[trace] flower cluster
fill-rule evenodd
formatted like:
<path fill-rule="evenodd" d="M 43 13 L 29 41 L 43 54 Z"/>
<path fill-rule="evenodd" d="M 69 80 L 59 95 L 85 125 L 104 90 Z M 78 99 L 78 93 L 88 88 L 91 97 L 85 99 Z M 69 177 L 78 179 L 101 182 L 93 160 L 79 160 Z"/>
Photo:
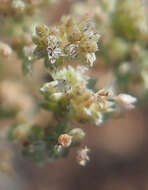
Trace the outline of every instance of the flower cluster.
<path fill-rule="evenodd" d="M 104 67 L 111 68 L 109 72 L 113 71 L 113 75 L 115 79 L 115 88 L 119 91 L 125 91 L 134 94 L 140 98 L 141 102 L 147 97 L 148 91 L 148 66 L 147 61 L 148 57 L 147 53 L 148 49 L 147 47 L 148 37 L 148 30 L 146 10 L 145 9 L 143 0 L 137 0 L 133 1 L 129 0 L 113 0 L 109 1 L 105 0 L 100 0 L 99 3 L 95 0 L 93 1 L 86 1 L 86 3 L 75 3 L 71 10 L 71 14 L 79 16 L 79 17 L 83 14 L 88 14 L 95 19 L 96 23 L 96 28 L 100 30 L 101 38 L 102 48 L 99 55 L 98 65 L 104 65 Z M 90 9 L 93 9 L 94 11 L 90 13 Z"/>
<path fill-rule="evenodd" d="M 98 49 L 98 41 L 100 36 L 96 29 L 94 22 L 84 16 L 78 23 L 74 18 L 68 16 L 62 18 L 61 23 L 55 27 L 48 27 L 44 25 L 40 25 L 36 27 L 35 32 L 33 36 L 33 40 L 35 47 L 33 45 L 31 50 L 34 54 L 34 60 L 42 58 L 44 60 L 46 71 L 50 77 L 50 81 L 43 84 L 40 89 L 42 97 L 41 104 L 44 109 L 51 114 L 49 114 L 49 122 L 43 126 L 38 125 L 31 121 L 27 121 L 13 126 L 9 134 L 10 139 L 14 139 L 22 145 L 22 152 L 27 156 L 37 161 L 47 161 L 54 160 L 58 158 L 66 156 L 71 148 L 79 144 L 85 136 L 85 132 L 80 127 L 84 124 L 93 124 L 99 126 L 106 120 L 107 115 L 125 109 L 129 109 L 133 108 L 136 101 L 136 98 L 126 94 L 120 94 L 117 96 L 108 90 L 102 89 L 95 90 L 89 87 L 89 83 L 90 79 L 87 74 L 89 66 L 93 66 L 96 59 L 96 53 Z M 83 167 L 90 160 L 88 155 L 89 149 L 86 147 L 77 152 L 76 161 Z M 27 52 L 30 52 L 27 47 L 24 47 L 25 54 L 28 59 L 32 59 L 32 55 Z M 77 66 L 75 62 L 75 61 L 77 61 Z"/>
<path fill-rule="evenodd" d="M 48 105 L 47 109 L 54 111 L 60 115 L 62 115 L 72 118 L 70 119 L 75 119 L 80 122 L 89 122 L 89 121 L 97 125 L 101 124 L 103 121 L 103 116 L 104 112 L 108 112 L 113 111 L 114 103 L 113 101 L 114 97 L 108 92 L 104 90 L 100 90 L 96 93 L 87 87 L 87 78 L 85 72 L 88 69 L 84 67 L 83 66 L 75 68 L 69 66 L 66 68 L 61 69 L 63 70 L 58 71 L 52 75 L 53 79 L 53 81 L 44 84 L 41 88 L 41 92 L 44 96 L 45 100 L 45 104 Z"/>
<path fill-rule="evenodd" d="M 73 18 L 69 16 L 66 17 L 63 17 L 59 26 L 47 28 L 49 27 L 42 25 L 37 26 L 36 28 L 36 32 L 33 39 L 35 44 L 36 44 L 35 55 L 39 58 L 44 58 L 46 66 L 49 67 L 53 67 L 57 65 L 60 65 L 66 59 L 72 59 L 85 60 L 92 67 L 96 58 L 95 54 L 98 49 L 98 41 L 100 37 L 99 33 L 97 32 L 95 28 L 95 24 L 88 19 L 84 18 L 78 22 Z"/>
<path fill-rule="evenodd" d="M 40 90 L 43 96 L 43 107 L 48 111 L 53 113 L 54 119 L 50 120 L 50 124 L 44 127 L 30 124 L 32 123 L 20 125 L 15 125 L 10 134 L 11 139 L 15 139 L 22 144 L 22 150 L 25 155 L 39 162 L 41 161 L 54 160 L 61 157 L 66 156 L 70 149 L 70 148 L 79 144 L 85 136 L 85 132 L 81 128 L 73 127 L 73 123 L 80 123 L 78 124 L 91 123 L 100 126 L 104 120 L 105 114 L 112 112 L 118 111 L 121 107 L 125 109 L 131 109 L 135 106 L 133 105 L 136 101 L 136 98 L 131 96 L 127 94 L 120 94 L 117 96 L 115 96 L 108 91 L 103 89 L 95 92 L 87 87 L 87 83 L 89 79 L 85 73 L 87 69 L 83 66 L 80 66 L 74 69 L 71 65 L 56 72 L 51 72 L 52 81 L 43 85 Z M 89 158 L 87 154 L 89 151 L 88 147 L 77 152 L 76 160 L 81 166 L 85 166 Z"/>
<path fill-rule="evenodd" d="M 99 43 L 100 35 L 98 31 L 98 27 L 93 20 L 87 15 L 83 16 L 78 19 L 71 16 L 63 16 L 59 25 L 47 27 L 46 25 L 36 24 L 32 39 L 30 35 L 31 28 L 29 23 L 34 20 L 26 21 L 28 16 L 34 15 L 34 10 L 49 0 L 40 1 L 26 0 L 7 0 L 2 2 L 0 9 L 0 15 L 6 16 L 10 21 L 12 15 L 15 21 L 10 24 L 11 32 L 11 47 L 23 61 L 23 67 L 24 73 L 32 72 L 32 64 L 41 58 L 44 62 L 45 70 L 47 71 L 46 76 L 51 79 L 48 82 L 42 81 L 42 86 L 38 83 L 30 83 L 40 86 L 40 94 L 36 96 L 37 106 L 33 105 L 34 101 L 26 95 L 23 90 L 13 83 L 6 81 L 0 83 L 0 100 L 2 103 L 0 106 L 0 111 L 12 108 L 18 117 L 16 124 L 11 129 L 8 135 L 10 139 L 15 140 L 20 144 L 24 155 L 38 162 L 55 160 L 58 158 L 66 156 L 71 148 L 80 144 L 85 136 L 85 131 L 81 128 L 83 124 L 87 125 L 90 124 L 99 126 L 111 115 L 115 112 L 119 112 L 125 109 L 133 109 L 136 98 L 126 94 L 122 94 L 116 95 L 108 90 L 104 89 L 95 89 L 89 86 L 90 79 L 87 72 L 89 68 L 93 66 L 96 60 L 96 54 L 99 49 Z M 127 43 L 120 39 L 115 39 L 115 34 L 110 33 L 108 37 L 103 39 L 105 50 L 110 49 L 109 55 L 113 57 L 115 51 L 119 58 L 123 57 L 123 51 L 127 55 Z M 109 19 L 106 15 L 105 9 L 112 13 L 114 0 L 111 4 L 107 4 L 107 0 L 102 0 L 102 4 L 103 10 L 99 9 L 99 16 L 94 17 L 105 24 L 100 26 L 100 30 L 107 34 L 105 27 L 110 28 Z M 89 149 L 86 147 L 78 151 L 76 158 L 79 165 L 84 166 L 89 160 Z M 32 119 L 35 113 L 39 114 L 40 109 L 39 107 L 43 108 L 47 115 L 43 125 L 37 118 Z M 11 49 L 6 44 L 0 43 L 0 53 L 6 56 L 11 54 Z M 108 45 L 107 43 L 110 36 L 114 40 Z M 137 53 L 139 50 L 133 48 L 132 54 Z M 30 88 L 36 90 L 35 86 Z M 35 112 L 33 107 L 37 107 Z M 95 12 L 97 15 L 97 7 Z M 20 23 L 18 27 L 17 21 Z"/>

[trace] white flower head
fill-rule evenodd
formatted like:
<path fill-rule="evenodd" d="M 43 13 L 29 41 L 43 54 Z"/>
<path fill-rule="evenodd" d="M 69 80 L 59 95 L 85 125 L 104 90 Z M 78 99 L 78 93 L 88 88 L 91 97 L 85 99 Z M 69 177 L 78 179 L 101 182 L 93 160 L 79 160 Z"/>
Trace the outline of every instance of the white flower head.
<path fill-rule="evenodd" d="M 49 61 L 52 63 L 50 64 L 54 64 L 60 56 L 65 56 L 65 55 L 62 50 L 59 46 L 59 41 L 56 36 L 52 35 L 50 37 L 49 35 L 48 41 L 48 45 L 47 49 Z"/>
<path fill-rule="evenodd" d="M 56 80 L 64 80 L 68 82 L 70 82 L 68 83 L 72 86 L 70 87 L 76 86 L 80 84 L 82 84 L 83 87 L 85 83 L 86 85 L 86 75 L 83 74 L 86 72 L 86 68 L 84 67 L 79 67 L 75 68 L 71 66 L 68 66 L 66 69 L 66 67 L 61 70 L 57 72 L 52 75 L 55 81 Z"/>
<path fill-rule="evenodd" d="M 131 109 L 135 107 L 133 104 L 137 102 L 137 98 L 128 94 L 119 94 L 116 98 L 115 96 L 115 100 L 120 104 L 127 109 Z"/>

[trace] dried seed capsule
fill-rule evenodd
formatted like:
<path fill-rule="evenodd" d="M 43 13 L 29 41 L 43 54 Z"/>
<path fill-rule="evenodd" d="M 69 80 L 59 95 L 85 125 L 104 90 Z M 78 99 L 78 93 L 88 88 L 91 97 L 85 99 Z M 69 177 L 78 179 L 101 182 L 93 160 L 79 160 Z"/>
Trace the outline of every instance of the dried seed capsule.
<path fill-rule="evenodd" d="M 58 143 L 64 147 L 69 147 L 71 145 L 72 141 L 72 136 L 71 136 L 67 134 L 63 134 L 61 135 L 60 135 L 58 139 Z"/>

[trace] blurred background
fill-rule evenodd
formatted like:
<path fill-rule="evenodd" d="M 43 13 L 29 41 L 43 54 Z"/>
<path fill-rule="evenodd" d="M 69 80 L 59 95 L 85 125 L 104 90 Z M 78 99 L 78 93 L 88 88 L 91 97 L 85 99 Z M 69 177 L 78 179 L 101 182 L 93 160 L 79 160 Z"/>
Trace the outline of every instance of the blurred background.
<path fill-rule="evenodd" d="M 60 159 L 55 162 L 39 166 L 29 160 L 24 159 L 18 150 L 17 147 L 6 139 L 6 134 L 10 126 L 14 123 L 15 117 L 9 117 L 9 113 L 7 109 L 7 114 L 3 114 L 1 108 L 10 105 L 12 110 L 12 104 L 16 103 L 18 108 L 21 103 L 25 109 L 18 114 L 18 120 L 24 116 L 21 115 L 27 115 L 34 102 L 33 96 L 37 97 L 38 85 L 47 78 L 43 70 L 41 62 L 36 63 L 35 71 L 30 78 L 22 75 L 21 65 L 16 53 L 14 53 L 6 58 L 0 57 L 0 105 L 1 103 L 0 111 L 0 135 L 0 190 L 84 190 L 82 189 L 88 190 L 92 189 L 97 190 L 148 190 L 148 119 L 147 115 L 148 107 L 148 98 L 144 98 L 142 104 L 138 104 L 134 110 L 126 112 L 122 117 L 109 121 L 108 121 L 100 127 L 90 126 L 84 126 L 86 133 L 86 137 L 83 143 L 87 145 L 91 150 L 90 155 L 91 161 L 84 167 L 78 166 L 75 160 L 75 149 L 71 151 L 67 158 Z M 42 8 L 41 14 L 45 23 L 48 25 L 58 23 L 61 17 L 66 14 L 70 14 L 78 10 L 83 3 L 85 8 L 88 5 L 93 7 L 95 1 L 75 0 L 58 0 L 51 3 L 52 5 Z M 95 79 L 99 79 L 99 86 L 108 86 L 115 81 L 113 67 L 105 66 L 104 65 L 99 58 L 99 51 L 98 55 L 98 59 L 91 74 L 92 74 Z M 35 122 L 46 123 L 46 113 L 43 111 L 34 118 Z M 10 39 L 2 33 L 0 33 L 0 41 L 12 42 L 12 40 Z M 4 20 L 6 16 L 0 16 L 0 27 L 8 20 Z M 148 2 L 146 0 L 143 3 L 146 12 Z M 135 89 L 137 84 L 135 80 L 131 89 Z M 137 96 L 136 92 L 131 90 L 125 90 Z M 80 13 L 86 9 L 82 6 Z M 123 88 L 116 90 L 122 92 Z M 1 6 L 1 1 L 4 2 L 4 0 L 0 0 L 0 8 Z M 91 14 L 93 14 L 93 8 L 91 10 Z M 127 0 L 131 2 L 135 0 Z"/>

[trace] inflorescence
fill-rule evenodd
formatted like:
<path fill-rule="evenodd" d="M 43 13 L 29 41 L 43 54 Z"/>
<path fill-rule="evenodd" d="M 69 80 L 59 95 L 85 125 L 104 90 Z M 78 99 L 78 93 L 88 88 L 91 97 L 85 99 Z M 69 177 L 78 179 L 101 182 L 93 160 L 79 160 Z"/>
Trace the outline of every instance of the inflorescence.
<path fill-rule="evenodd" d="M 124 109 L 129 109 L 133 108 L 136 101 L 136 98 L 126 94 L 120 94 L 117 96 L 108 90 L 104 89 L 95 90 L 88 87 L 88 84 L 90 79 L 87 74 L 89 68 L 93 66 L 96 59 L 95 53 L 99 50 L 99 44 L 98 44 L 100 36 L 93 21 L 86 17 L 84 17 L 78 21 L 69 16 L 67 16 L 62 18 L 61 22 L 58 26 L 50 27 L 43 25 L 36 26 L 33 36 L 33 41 L 35 45 L 34 54 L 34 60 L 42 59 L 44 61 L 46 70 L 51 79 L 50 81 L 43 84 L 40 89 L 42 97 L 42 107 L 49 112 L 52 113 L 52 119 L 49 120 L 49 124 L 45 126 L 40 126 L 37 124 L 27 123 L 17 124 L 10 130 L 9 138 L 14 139 L 21 144 L 22 152 L 27 156 L 37 161 L 50 161 L 67 155 L 72 146 L 73 147 L 79 145 L 82 140 L 85 136 L 85 133 L 81 126 L 91 124 L 99 126 L 105 121 L 108 114 L 112 114 L 116 112 L 119 112 Z M 86 146 L 77 152 L 76 161 L 83 166 L 90 160 L 88 154 L 90 150 Z"/>

